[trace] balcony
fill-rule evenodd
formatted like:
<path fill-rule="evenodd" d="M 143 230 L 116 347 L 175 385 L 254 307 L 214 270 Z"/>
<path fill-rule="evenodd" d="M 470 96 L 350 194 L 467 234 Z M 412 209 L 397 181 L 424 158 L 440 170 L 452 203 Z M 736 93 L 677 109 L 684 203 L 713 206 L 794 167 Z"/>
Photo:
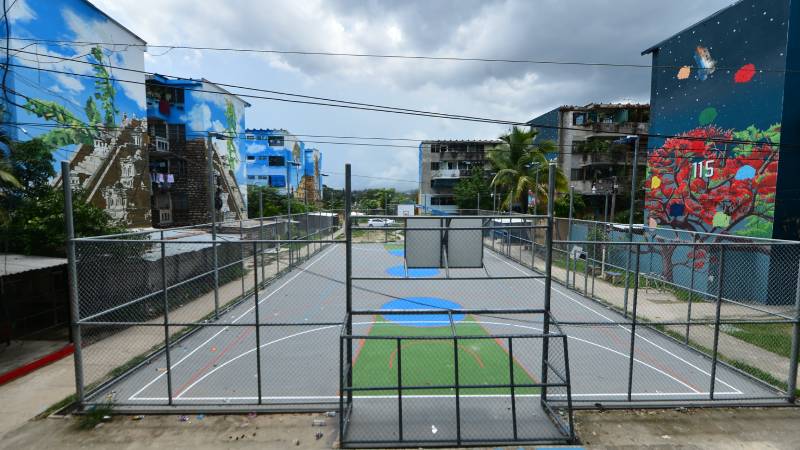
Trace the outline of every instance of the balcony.
<path fill-rule="evenodd" d="M 431 179 L 455 179 L 461 177 L 461 172 L 467 172 L 462 170 L 456 169 L 442 169 L 438 170 L 431 170 Z"/>

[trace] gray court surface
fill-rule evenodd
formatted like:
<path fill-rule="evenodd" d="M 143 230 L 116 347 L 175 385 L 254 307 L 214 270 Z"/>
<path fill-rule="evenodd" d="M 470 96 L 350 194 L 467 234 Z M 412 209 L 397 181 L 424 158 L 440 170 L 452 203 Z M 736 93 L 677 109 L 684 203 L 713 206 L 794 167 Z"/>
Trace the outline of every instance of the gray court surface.
<path fill-rule="evenodd" d="M 259 292 L 261 383 L 261 404 L 304 409 L 333 409 L 338 405 L 340 325 L 319 323 L 341 323 L 345 313 L 345 249 L 342 243 L 324 248 L 319 254 Z M 543 307 L 544 279 L 507 279 L 533 274 L 527 269 L 487 249 L 484 257 L 485 269 L 452 269 L 452 279 L 444 279 L 444 269 L 437 272 L 435 280 L 391 278 L 391 268 L 403 267 L 403 256 L 391 253 L 383 244 L 353 243 L 353 277 L 385 277 L 382 280 L 354 280 L 353 307 L 357 310 L 377 309 L 396 298 L 434 297 L 456 302 L 464 308 L 479 309 L 505 308 L 532 309 Z M 171 346 L 172 405 L 209 410 L 228 405 L 254 406 L 258 403 L 256 333 L 254 301 L 251 297 L 218 319 Z M 631 335 L 628 326 L 615 324 L 624 318 L 593 301 L 553 283 L 552 312 L 558 321 L 594 323 L 590 325 L 563 326 L 568 338 L 573 399 L 577 402 L 602 403 L 627 400 L 629 351 Z M 650 329 L 637 328 L 632 400 L 646 402 L 675 399 L 703 401 L 709 397 L 711 360 Z M 165 355 L 161 353 L 87 400 L 100 401 L 112 393 L 117 408 L 134 410 L 163 409 L 168 399 Z M 720 364 L 716 371 L 715 399 L 774 398 L 774 391 Z M 541 331 L 541 318 L 519 319 L 497 315 L 471 317 L 490 333 L 521 334 Z M 375 396 L 355 400 L 354 414 L 395 414 L 391 398 Z M 540 369 L 539 349 L 517 350 L 515 342 L 515 357 L 537 379 Z M 366 334 L 373 322 L 362 317 L 354 323 L 354 334 Z M 466 401 L 467 408 L 478 408 L 480 397 L 501 403 L 495 396 L 476 396 Z M 418 402 L 425 403 L 426 396 L 416 396 Z M 421 421 L 429 432 L 431 421 Z M 303 323 L 299 325 L 277 326 L 282 323 Z M 377 406 L 356 408 L 371 402 Z M 470 420 L 480 420 L 481 415 L 472 415 Z M 435 401 L 449 401 L 446 395 Z M 461 279 L 457 277 L 482 277 L 477 279 Z"/>

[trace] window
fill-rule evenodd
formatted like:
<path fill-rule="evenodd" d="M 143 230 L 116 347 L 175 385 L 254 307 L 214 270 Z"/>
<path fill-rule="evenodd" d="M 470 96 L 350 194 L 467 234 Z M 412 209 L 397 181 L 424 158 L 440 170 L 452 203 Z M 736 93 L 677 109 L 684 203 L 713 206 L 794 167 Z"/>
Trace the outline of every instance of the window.
<path fill-rule="evenodd" d="M 431 162 L 430 165 L 430 169 L 433 171 L 439 170 L 439 162 Z"/>
<path fill-rule="evenodd" d="M 255 156 L 247 156 L 247 161 L 254 161 L 256 160 Z"/>
<path fill-rule="evenodd" d="M 255 135 L 251 134 L 246 134 L 246 140 L 255 140 Z"/>
<path fill-rule="evenodd" d="M 282 156 L 269 156 L 268 158 L 269 162 L 269 166 L 284 166 L 285 164 L 285 158 Z"/>
<path fill-rule="evenodd" d="M 173 209 L 178 210 L 188 210 L 189 208 L 188 198 L 187 194 L 173 194 L 172 203 Z"/>
<path fill-rule="evenodd" d="M 441 196 L 437 197 L 432 197 L 431 200 L 431 205 L 436 206 L 442 206 L 455 205 L 455 201 L 454 197 L 450 196 Z"/>
<path fill-rule="evenodd" d="M 177 145 L 181 145 L 185 144 L 186 136 L 186 128 L 185 124 L 167 124 L 167 136 L 171 146 Z"/>
<path fill-rule="evenodd" d="M 585 125 L 587 121 L 587 117 L 585 113 L 573 113 L 573 125 Z"/>
<path fill-rule="evenodd" d="M 258 178 L 260 180 L 269 180 L 269 176 L 267 175 L 259 175 Z"/>
<path fill-rule="evenodd" d="M 268 145 L 271 146 L 276 146 L 280 147 L 284 146 L 284 136 L 269 136 L 268 139 Z"/>
<path fill-rule="evenodd" d="M 148 120 L 148 132 L 151 136 L 158 137 L 166 139 L 167 137 L 167 127 L 166 122 L 159 120 Z"/>
<path fill-rule="evenodd" d="M 250 180 L 254 180 L 257 178 L 253 175 L 249 175 L 246 177 Z"/>
<path fill-rule="evenodd" d="M 269 159 L 268 158 L 267 156 L 259 156 L 258 155 L 257 160 L 261 161 L 265 161 Z"/>
<path fill-rule="evenodd" d="M 285 187 L 286 183 L 285 182 L 285 176 L 283 175 L 274 175 L 269 178 L 269 185 L 273 187 Z"/>

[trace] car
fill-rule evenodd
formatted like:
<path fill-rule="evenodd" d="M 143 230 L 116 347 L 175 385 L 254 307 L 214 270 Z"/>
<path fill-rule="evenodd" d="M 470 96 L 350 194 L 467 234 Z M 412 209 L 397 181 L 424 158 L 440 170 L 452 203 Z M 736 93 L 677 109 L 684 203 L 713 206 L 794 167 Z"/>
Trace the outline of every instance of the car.
<path fill-rule="evenodd" d="M 372 218 L 374 219 L 368 219 L 367 226 L 370 227 L 388 227 L 393 226 L 395 225 L 395 221 L 391 219 Z"/>

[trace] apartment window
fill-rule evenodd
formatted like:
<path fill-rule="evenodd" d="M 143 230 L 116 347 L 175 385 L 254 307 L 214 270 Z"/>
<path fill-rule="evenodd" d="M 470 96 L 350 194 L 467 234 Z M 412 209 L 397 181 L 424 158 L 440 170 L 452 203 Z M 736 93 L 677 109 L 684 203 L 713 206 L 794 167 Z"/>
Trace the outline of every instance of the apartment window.
<path fill-rule="evenodd" d="M 254 180 L 257 178 L 253 175 L 249 175 L 246 177 L 250 180 Z"/>
<path fill-rule="evenodd" d="M 438 162 L 431 162 L 430 165 L 430 169 L 433 171 L 439 170 L 440 163 Z"/>
<path fill-rule="evenodd" d="M 167 132 L 167 126 L 166 122 L 159 120 L 148 120 L 148 132 L 151 136 L 158 137 L 166 139 L 168 135 Z"/>
<path fill-rule="evenodd" d="M 247 156 L 247 161 L 255 161 L 256 159 L 256 157 L 254 156 Z"/>
<path fill-rule="evenodd" d="M 282 156 L 269 156 L 268 158 L 269 162 L 269 166 L 284 166 L 285 164 L 285 158 Z"/>
<path fill-rule="evenodd" d="M 281 175 L 274 175 L 270 177 L 269 181 L 269 185 L 273 187 L 286 187 L 285 176 Z"/>
<path fill-rule="evenodd" d="M 187 194 L 173 194 L 172 199 L 172 205 L 173 209 L 178 210 L 189 210 L 189 205 L 188 198 Z"/>
<path fill-rule="evenodd" d="M 431 200 L 431 204 L 434 206 L 444 206 L 455 205 L 455 201 L 454 197 L 448 196 L 442 196 L 438 197 L 432 197 Z"/>
<path fill-rule="evenodd" d="M 260 180 L 269 180 L 269 176 L 267 175 L 259 175 L 258 178 Z"/>
<path fill-rule="evenodd" d="M 284 146 L 284 136 L 269 136 L 268 139 L 268 145 L 271 146 L 276 146 L 280 147 Z"/>
<path fill-rule="evenodd" d="M 181 145 L 185 144 L 186 136 L 186 128 L 185 124 L 168 124 L 167 127 L 168 139 L 171 145 Z"/>
<path fill-rule="evenodd" d="M 256 140 L 255 135 L 251 134 L 247 134 L 246 136 L 246 140 Z"/>
<path fill-rule="evenodd" d="M 587 122 L 587 115 L 584 113 L 573 113 L 573 125 L 585 125 Z"/>
<path fill-rule="evenodd" d="M 258 155 L 257 160 L 262 161 L 267 161 L 268 159 L 268 157 L 266 156 L 259 156 Z"/>

